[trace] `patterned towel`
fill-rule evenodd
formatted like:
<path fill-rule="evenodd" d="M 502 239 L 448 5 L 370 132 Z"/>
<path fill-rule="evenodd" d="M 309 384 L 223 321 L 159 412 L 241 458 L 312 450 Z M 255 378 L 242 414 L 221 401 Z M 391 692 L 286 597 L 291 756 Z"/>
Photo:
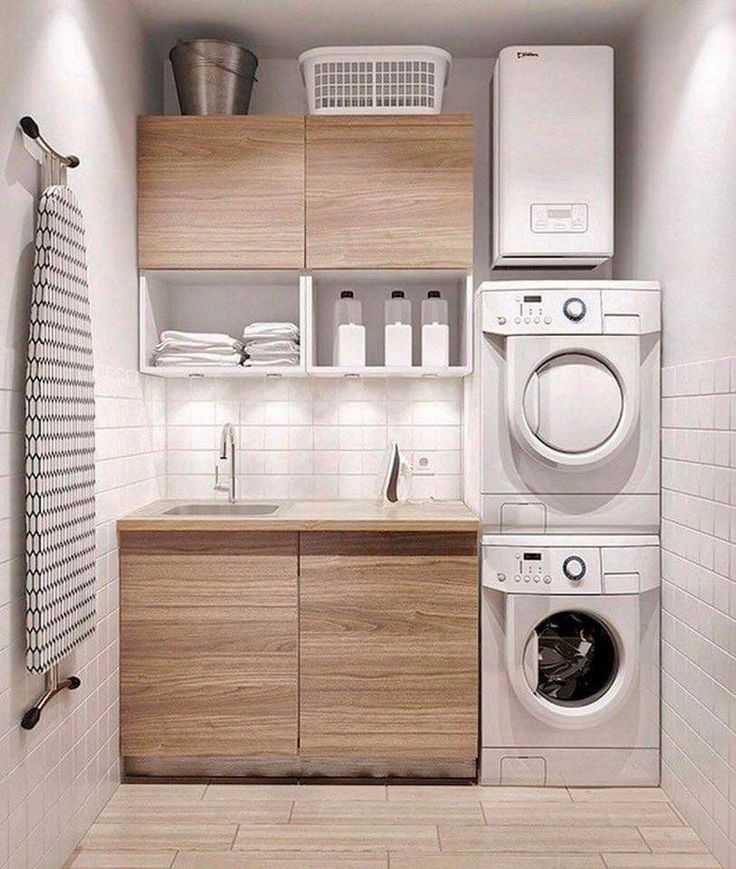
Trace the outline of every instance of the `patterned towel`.
<path fill-rule="evenodd" d="M 72 190 L 65 186 L 51 186 L 44 191 L 39 202 L 32 287 L 25 403 L 26 433 L 27 669 L 42 674 L 60 661 L 70 650 L 94 632 L 96 619 L 95 554 L 94 376 L 83 217 Z"/>

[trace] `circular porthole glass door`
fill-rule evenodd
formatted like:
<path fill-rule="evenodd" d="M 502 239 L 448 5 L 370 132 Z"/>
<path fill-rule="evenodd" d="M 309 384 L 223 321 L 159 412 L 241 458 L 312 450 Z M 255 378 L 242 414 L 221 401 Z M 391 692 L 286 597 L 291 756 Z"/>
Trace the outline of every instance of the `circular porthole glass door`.
<path fill-rule="evenodd" d="M 523 412 L 530 430 L 546 446 L 560 453 L 577 454 L 589 452 L 602 446 L 612 437 L 619 425 L 623 414 L 623 394 L 616 375 L 606 364 L 594 356 L 581 353 L 563 353 L 545 361 L 533 372 L 526 385 L 523 398 Z"/>
<path fill-rule="evenodd" d="M 549 616 L 538 624 L 527 642 L 524 658 L 527 682 L 536 695 L 554 705 L 565 707 L 590 705 L 603 697 L 615 681 L 620 661 L 616 639 L 606 625 L 593 615 L 577 611 L 565 611 Z"/>

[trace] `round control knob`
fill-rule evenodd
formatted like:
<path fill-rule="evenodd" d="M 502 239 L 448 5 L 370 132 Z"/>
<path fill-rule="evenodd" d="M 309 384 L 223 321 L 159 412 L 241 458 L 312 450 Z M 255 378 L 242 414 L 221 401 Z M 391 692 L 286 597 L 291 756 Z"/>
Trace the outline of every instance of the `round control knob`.
<path fill-rule="evenodd" d="M 583 319 L 588 309 L 582 299 L 575 297 L 571 297 L 564 302 L 563 307 L 563 313 L 571 322 L 577 322 Z"/>
<path fill-rule="evenodd" d="M 581 581 L 585 575 L 587 568 L 583 559 L 579 556 L 572 555 L 566 558 L 562 566 L 563 573 L 570 581 Z"/>

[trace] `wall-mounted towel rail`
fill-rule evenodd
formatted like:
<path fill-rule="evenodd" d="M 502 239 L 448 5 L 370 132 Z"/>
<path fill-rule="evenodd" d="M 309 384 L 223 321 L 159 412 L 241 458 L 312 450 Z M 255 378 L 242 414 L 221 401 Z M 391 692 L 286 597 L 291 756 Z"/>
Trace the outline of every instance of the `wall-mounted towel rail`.
<path fill-rule="evenodd" d="M 51 146 L 46 140 L 41 133 L 38 125 L 34 119 L 30 116 L 25 116 L 20 119 L 19 124 L 24 133 L 30 138 L 36 141 L 45 152 L 56 159 L 64 166 L 68 168 L 75 168 L 80 165 L 80 161 L 78 157 L 74 155 L 63 155 Z"/>

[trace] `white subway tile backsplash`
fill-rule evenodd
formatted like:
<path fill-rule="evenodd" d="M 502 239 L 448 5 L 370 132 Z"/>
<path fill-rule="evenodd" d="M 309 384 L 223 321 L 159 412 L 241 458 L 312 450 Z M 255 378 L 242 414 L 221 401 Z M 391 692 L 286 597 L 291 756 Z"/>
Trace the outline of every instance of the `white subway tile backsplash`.
<path fill-rule="evenodd" d="M 358 426 L 340 426 L 338 429 L 338 445 L 341 450 L 347 450 L 352 449 L 357 450 L 361 449 L 362 443 L 362 429 Z"/>
<path fill-rule="evenodd" d="M 344 451 L 339 454 L 338 459 L 338 472 L 341 476 L 348 475 L 360 475 L 362 472 L 362 454 L 357 451 Z"/>
<path fill-rule="evenodd" d="M 289 443 L 289 431 L 287 426 L 274 426 L 268 425 L 264 427 L 264 449 L 269 450 L 283 450 L 288 449 Z"/>
<path fill-rule="evenodd" d="M 313 495 L 315 499 L 324 500 L 333 500 L 339 498 L 339 477 L 336 473 L 332 476 L 328 475 L 323 476 L 316 472 L 314 479 L 314 491 Z"/>
<path fill-rule="evenodd" d="M 338 431 L 336 427 L 333 428 L 321 426 L 315 426 L 313 432 L 314 450 L 337 450 L 338 446 Z"/>
<path fill-rule="evenodd" d="M 690 823 L 710 848 L 720 855 L 736 855 L 736 691 L 736 575 L 734 494 L 736 359 L 728 358 L 667 368 L 663 370 L 662 495 L 662 549 L 663 785 Z"/>
<path fill-rule="evenodd" d="M 325 451 L 319 450 L 314 451 L 314 474 L 319 477 L 338 474 L 339 462 L 339 458 L 340 454 L 334 450 Z"/>
<path fill-rule="evenodd" d="M 288 436 L 288 445 L 290 450 L 310 450 L 314 448 L 314 434 L 312 425 L 293 425 L 289 427 Z"/>
<path fill-rule="evenodd" d="M 360 448 L 366 450 L 385 450 L 388 445 L 388 441 L 386 427 L 382 426 L 363 426 L 361 429 Z"/>
<path fill-rule="evenodd" d="M 287 426 L 290 420 L 290 404 L 286 401 L 266 401 L 264 411 L 264 420 L 267 426 Z"/>
<path fill-rule="evenodd" d="M 462 387 L 459 381 L 439 379 L 364 379 L 314 380 L 306 379 L 260 379 L 238 384 L 212 379 L 187 383 L 175 380 L 167 381 L 167 475 L 170 482 L 169 495 L 179 497 L 211 497 L 213 454 L 219 443 L 219 428 L 225 421 L 239 424 L 240 473 L 243 497 L 302 498 L 375 497 L 388 440 L 395 438 L 407 456 L 413 451 L 433 454 L 432 473 L 413 485 L 412 498 L 461 498 L 462 455 L 461 451 Z"/>

